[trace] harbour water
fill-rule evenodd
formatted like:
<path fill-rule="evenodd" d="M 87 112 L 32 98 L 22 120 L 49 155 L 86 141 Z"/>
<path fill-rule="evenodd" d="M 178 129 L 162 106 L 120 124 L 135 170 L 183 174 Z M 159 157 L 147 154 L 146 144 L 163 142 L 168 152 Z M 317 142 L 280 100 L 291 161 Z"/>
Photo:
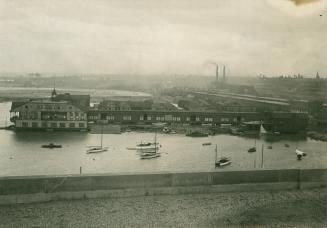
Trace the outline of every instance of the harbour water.
<path fill-rule="evenodd" d="M 6 130 L 0 130 L 0 176 L 45 175 L 78 174 L 82 166 L 82 173 L 112 173 L 178 171 L 208 171 L 214 169 L 215 151 L 215 146 L 218 145 L 218 156 L 227 156 L 231 158 L 233 164 L 218 170 L 236 170 L 261 169 L 263 160 L 263 168 L 269 169 L 292 168 L 327 168 L 327 143 L 304 138 L 294 137 L 276 136 L 273 141 L 269 141 L 265 138 L 256 139 L 257 152 L 248 154 L 247 149 L 254 146 L 254 139 L 224 134 L 202 138 L 192 138 L 179 134 L 167 134 L 161 133 L 157 135 L 158 140 L 162 146 L 160 149 L 161 157 L 149 160 L 141 160 L 136 151 L 125 149 L 129 147 L 133 147 L 141 141 L 154 141 L 154 133 L 129 132 L 121 134 L 103 134 L 103 145 L 109 147 L 107 152 L 95 154 L 86 154 L 87 147 L 100 144 L 101 135 L 84 132 L 33 132 L 27 131 L 17 132 Z M 6 115 L 9 122 L 9 113 L 10 103 L 0 103 L 0 125 L 4 126 Z M 50 142 L 60 144 L 64 147 L 57 149 L 49 149 L 41 148 L 41 144 L 46 144 Z M 309 154 L 300 161 L 297 160 L 295 152 L 296 147 Z M 211 142 L 211 146 L 202 146 L 206 142 Z M 263 154 L 260 148 L 264 145 Z M 289 143 L 289 147 L 284 146 Z M 272 145 L 272 149 L 267 148 Z"/>

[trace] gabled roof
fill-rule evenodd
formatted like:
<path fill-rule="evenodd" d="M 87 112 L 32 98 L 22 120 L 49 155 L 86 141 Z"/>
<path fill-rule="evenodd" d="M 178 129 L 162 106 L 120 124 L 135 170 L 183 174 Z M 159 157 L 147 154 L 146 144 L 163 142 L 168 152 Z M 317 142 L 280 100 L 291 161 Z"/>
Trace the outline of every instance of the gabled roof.
<path fill-rule="evenodd" d="M 70 102 L 74 105 L 81 109 L 81 110 L 86 111 L 89 109 L 90 103 L 90 95 L 72 95 L 68 93 L 64 93 L 66 94 L 59 94 L 52 99 L 52 100 L 57 101 L 66 101 Z"/>
<path fill-rule="evenodd" d="M 29 102 L 30 101 L 13 101 L 11 105 L 11 110 L 9 111 L 13 111 L 17 108 Z"/>
<path fill-rule="evenodd" d="M 71 95 L 67 93 L 65 94 L 60 94 L 52 98 L 51 100 L 47 99 L 47 102 L 51 103 L 52 102 L 56 102 L 65 101 L 70 103 L 83 111 L 87 111 L 89 109 L 90 101 L 90 95 Z M 11 107 L 11 111 L 13 111 L 19 107 L 31 102 L 39 101 L 41 102 L 45 100 L 36 99 L 36 100 L 17 101 L 13 101 Z"/>

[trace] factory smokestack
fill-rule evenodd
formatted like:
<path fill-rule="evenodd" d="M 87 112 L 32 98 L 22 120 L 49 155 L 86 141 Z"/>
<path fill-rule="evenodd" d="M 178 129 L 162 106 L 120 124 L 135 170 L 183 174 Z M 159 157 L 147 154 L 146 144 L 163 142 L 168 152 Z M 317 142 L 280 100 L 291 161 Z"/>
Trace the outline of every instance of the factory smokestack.
<path fill-rule="evenodd" d="M 320 79 L 319 73 L 317 71 L 316 75 L 316 79 Z"/>
<path fill-rule="evenodd" d="M 218 74 L 219 70 L 218 65 L 216 65 L 216 82 L 218 82 Z"/>
<path fill-rule="evenodd" d="M 225 70 L 225 66 L 224 64 L 223 71 L 223 81 L 225 81 L 226 77 Z"/>

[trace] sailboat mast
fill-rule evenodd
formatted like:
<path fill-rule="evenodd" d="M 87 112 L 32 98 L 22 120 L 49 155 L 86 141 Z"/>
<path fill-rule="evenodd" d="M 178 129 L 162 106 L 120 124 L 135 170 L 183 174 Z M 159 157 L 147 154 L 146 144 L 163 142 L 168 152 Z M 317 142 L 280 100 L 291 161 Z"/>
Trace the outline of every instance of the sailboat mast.
<path fill-rule="evenodd" d="M 216 144 L 215 153 L 215 162 L 217 162 L 217 157 L 218 155 L 217 152 L 218 154 L 217 150 L 217 146 Z"/>
<path fill-rule="evenodd" d="M 155 146 L 157 142 L 157 132 L 155 132 Z"/>
<path fill-rule="evenodd" d="M 102 148 L 103 134 L 103 125 L 101 125 L 101 148 Z"/>
<path fill-rule="evenodd" d="M 263 168 L 263 164 L 264 160 L 263 156 L 264 144 L 262 144 L 262 157 L 261 168 Z"/>
<path fill-rule="evenodd" d="M 155 142 L 154 146 L 155 150 L 155 153 L 157 153 L 157 131 L 155 131 Z"/>

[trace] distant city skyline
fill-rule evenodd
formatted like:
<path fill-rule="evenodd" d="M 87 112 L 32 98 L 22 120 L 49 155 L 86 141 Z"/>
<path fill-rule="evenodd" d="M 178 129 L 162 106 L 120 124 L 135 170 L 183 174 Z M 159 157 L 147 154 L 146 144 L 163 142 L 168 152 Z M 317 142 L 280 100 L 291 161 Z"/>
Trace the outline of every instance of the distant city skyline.
<path fill-rule="evenodd" d="M 0 72 L 25 73 L 37 72 L 51 74 L 85 74 L 174 75 L 215 75 L 215 67 L 212 62 L 226 65 L 226 75 L 241 76 L 256 76 L 261 73 L 270 76 L 299 74 L 314 77 L 317 71 L 322 78 L 327 74 L 327 41 L 324 36 L 327 32 L 326 19 L 327 0 L 231 0 L 227 1 L 205 0 L 201 1 L 193 0 L 165 1 L 161 2 L 148 0 L 102 1 L 103 0 L 87 1 L 72 0 L 68 1 L 13 1 L 1 0 L 0 5 Z"/>

